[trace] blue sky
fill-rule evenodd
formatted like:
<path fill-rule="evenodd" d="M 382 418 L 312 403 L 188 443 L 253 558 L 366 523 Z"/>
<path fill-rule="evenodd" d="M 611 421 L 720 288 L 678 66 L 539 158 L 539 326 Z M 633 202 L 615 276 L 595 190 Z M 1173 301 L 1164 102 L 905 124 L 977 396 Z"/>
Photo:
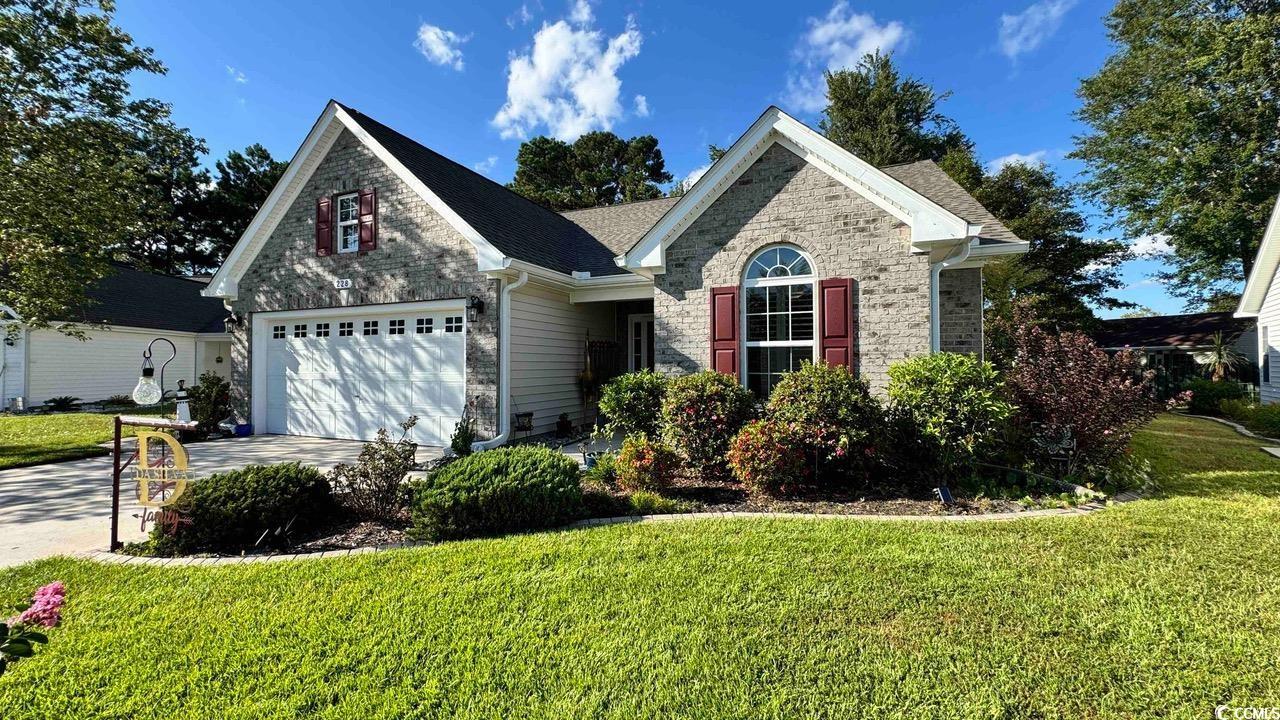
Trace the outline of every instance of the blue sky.
<path fill-rule="evenodd" d="M 1111 3 L 1086 0 L 984 0 L 959 7 L 953 2 L 834 2 L 827 0 L 696 2 L 669 0 L 515 0 L 359 3 L 315 1 L 304 4 L 233 1 L 202 4 L 122 0 L 116 19 L 142 45 L 151 46 L 170 71 L 165 77 L 137 77 L 134 91 L 172 103 L 175 120 L 208 142 L 211 162 L 228 151 L 259 141 L 280 158 L 289 159 L 330 96 L 359 109 L 452 158 L 503 182 L 510 179 L 520 138 L 543 133 L 571 137 L 586 130 L 606 128 L 621 135 L 652 134 L 659 138 L 670 172 L 685 178 L 706 165 L 706 144 L 728 145 L 771 103 L 815 125 L 821 105 L 821 71 L 851 63 L 869 48 L 891 49 L 907 72 L 953 94 L 942 106 L 974 140 L 985 163 L 1020 157 L 1045 161 L 1070 179 L 1082 170 L 1079 163 L 1064 158 L 1081 127 L 1073 119 L 1078 81 L 1096 70 L 1110 52 L 1102 21 Z M 1122 297 L 1168 314 L 1182 308 L 1150 276 L 1160 267 L 1157 259 L 1127 264 Z M 1107 219 L 1094 215 L 1097 234 Z"/>

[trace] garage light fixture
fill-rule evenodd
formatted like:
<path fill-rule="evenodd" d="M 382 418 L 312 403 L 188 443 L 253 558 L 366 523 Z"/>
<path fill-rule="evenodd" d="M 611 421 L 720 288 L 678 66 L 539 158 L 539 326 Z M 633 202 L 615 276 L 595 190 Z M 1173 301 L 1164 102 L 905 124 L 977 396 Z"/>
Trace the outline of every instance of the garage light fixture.
<path fill-rule="evenodd" d="M 148 406 L 157 404 L 163 397 L 163 385 L 164 369 L 176 356 L 176 346 L 169 340 L 165 338 L 155 338 L 147 346 L 143 353 L 143 359 L 140 378 L 132 393 L 132 399 L 140 406 Z M 156 382 L 154 365 L 151 361 L 152 347 L 157 341 L 162 341 L 168 344 L 171 350 L 171 357 L 161 365 L 159 383 Z"/>
<path fill-rule="evenodd" d="M 474 295 L 469 297 L 466 307 L 467 315 L 467 319 L 469 323 L 474 323 L 484 311 L 485 304 L 483 300 Z"/>

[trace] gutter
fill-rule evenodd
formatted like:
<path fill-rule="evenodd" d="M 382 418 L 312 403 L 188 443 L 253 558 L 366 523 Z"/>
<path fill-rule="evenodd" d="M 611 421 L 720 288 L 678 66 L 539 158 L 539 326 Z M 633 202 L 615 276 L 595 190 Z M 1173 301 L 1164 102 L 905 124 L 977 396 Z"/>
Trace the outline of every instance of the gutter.
<path fill-rule="evenodd" d="M 975 241 L 969 241 L 960 245 L 955 252 L 938 262 L 931 264 L 930 303 L 931 322 L 930 327 L 930 338 L 931 352 L 940 352 L 940 324 L 941 326 L 939 288 L 941 271 L 964 262 L 968 259 Z"/>
<path fill-rule="evenodd" d="M 499 319 L 499 362 L 500 368 L 497 406 L 499 434 L 489 440 L 474 442 L 471 447 L 473 452 L 492 449 L 503 445 L 509 438 L 511 431 L 511 415 L 510 411 L 511 391 L 510 346 L 511 324 L 511 297 L 513 292 L 526 284 L 530 278 L 528 272 L 520 271 L 518 278 L 515 282 L 507 283 L 502 291 Z"/>

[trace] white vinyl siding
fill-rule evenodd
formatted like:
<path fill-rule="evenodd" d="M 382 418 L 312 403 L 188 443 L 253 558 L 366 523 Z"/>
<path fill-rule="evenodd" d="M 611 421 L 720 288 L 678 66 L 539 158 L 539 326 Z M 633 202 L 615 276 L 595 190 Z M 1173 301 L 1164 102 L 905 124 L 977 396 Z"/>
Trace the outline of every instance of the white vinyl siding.
<path fill-rule="evenodd" d="M 149 342 L 156 337 L 165 337 L 173 342 L 178 354 L 165 370 L 164 390 L 175 390 L 180 379 L 190 387 L 195 380 L 196 348 L 195 334 L 133 328 L 92 329 L 86 341 L 77 340 L 52 330 L 36 330 L 28 333 L 28 406 L 40 405 L 50 398 L 67 395 L 78 397 L 85 402 L 99 401 L 114 395 L 131 393 L 139 378 L 143 352 Z M 157 370 L 156 377 L 158 382 L 160 366 L 169 358 L 170 348 L 163 341 L 153 345 L 153 362 Z"/>
<path fill-rule="evenodd" d="M 1261 328 L 1268 327 L 1269 348 L 1259 347 L 1258 353 L 1268 352 L 1270 359 L 1270 383 L 1261 381 L 1261 368 L 1259 368 L 1260 401 L 1266 404 L 1280 402 L 1280 368 L 1277 364 L 1280 360 L 1280 287 L 1280 283 L 1276 283 L 1273 278 L 1262 305 L 1257 320 L 1259 329 L 1256 334 L 1260 346 L 1262 333 Z M 1260 363 L 1263 355 L 1259 354 L 1256 361 Z"/>
<path fill-rule="evenodd" d="M 612 303 L 570 303 L 567 294 L 528 284 L 513 294 L 511 310 L 511 351 L 512 413 L 533 412 L 534 434 L 553 431 L 560 413 L 567 413 L 576 426 L 583 422 L 583 402 L 578 387 L 578 375 L 582 370 L 588 329 L 592 340 L 613 340 L 615 331 L 614 307 Z"/>
<path fill-rule="evenodd" d="M 25 331 L 19 331 L 14 339 L 14 345 L 10 346 L 0 341 L 0 409 L 9 409 L 12 398 L 25 397 L 26 389 L 26 339 L 29 334 Z M 0 324 L 0 335 L 7 332 L 8 326 Z M 25 400 L 29 407 L 29 399 Z"/>

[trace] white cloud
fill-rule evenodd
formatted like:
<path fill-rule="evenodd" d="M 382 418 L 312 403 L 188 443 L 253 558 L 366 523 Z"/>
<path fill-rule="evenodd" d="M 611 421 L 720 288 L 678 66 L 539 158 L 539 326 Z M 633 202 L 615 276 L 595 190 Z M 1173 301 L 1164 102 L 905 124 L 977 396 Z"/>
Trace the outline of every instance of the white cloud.
<path fill-rule="evenodd" d="M 703 176 L 711 168 L 711 163 L 707 163 L 689 172 L 681 182 L 682 189 L 687 190 Z"/>
<path fill-rule="evenodd" d="M 638 94 L 634 97 L 634 105 L 636 114 L 640 117 L 648 117 L 650 114 L 650 110 L 646 96 Z"/>
<path fill-rule="evenodd" d="M 570 22 L 577 25 L 586 26 L 592 24 L 594 17 L 588 0 L 574 0 L 570 5 L 570 9 L 568 18 Z"/>
<path fill-rule="evenodd" d="M 1136 237 L 1130 244 L 1130 250 L 1135 257 L 1150 259 L 1172 254 L 1173 249 L 1169 242 L 1169 236 L 1165 234 L 1155 234 Z"/>
<path fill-rule="evenodd" d="M 463 54 L 460 46 L 470 40 L 470 35 L 463 36 L 451 31 L 423 22 L 419 27 L 414 45 L 425 58 L 435 64 L 443 66 L 449 66 L 458 71 L 462 71 L 464 67 Z"/>
<path fill-rule="evenodd" d="M 518 25 L 524 25 L 529 23 L 533 18 L 533 14 L 527 2 L 521 4 L 520 8 L 514 13 L 506 18 L 506 23 L 509 28 L 514 29 Z"/>
<path fill-rule="evenodd" d="M 794 50 L 793 66 L 787 77 L 785 97 L 787 103 L 804 112 L 817 112 L 826 106 L 826 92 L 825 71 L 854 67 L 865 54 L 876 51 L 888 52 L 904 44 L 908 38 L 908 32 L 902 23 L 895 21 L 879 24 L 872 15 L 852 12 L 846 0 L 838 0 L 823 18 L 810 17 L 807 21 L 808 29 Z"/>
<path fill-rule="evenodd" d="M 1058 30 L 1066 13 L 1076 4 L 1077 0 L 1042 0 L 1030 6 L 1020 13 L 1012 15 L 1002 14 L 998 34 L 998 42 L 1001 52 L 1011 60 L 1016 60 L 1019 55 L 1034 50 Z"/>
<path fill-rule="evenodd" d="M 472 169 L 482 174 L 489 175 L 494 169 L 498 161 L 498 156 L 490 156 L 483 160 L 472 165 Z"/>
<path fill-rule="evenodd" d="M 592 129 L 611 129 L 613 122 L 622 117 L 621 82 L 617 74 L 622 65 L 639 54 L 643 39 L 632 18 L 628 17 L 625 31 L 614 37 L 607 39 L 601 31 L 586 26 L 576 27 L 563 20 L 542 26 L 534 36 L 532 49 L 523 54 L 513 54 L 509 60 L 506 102 L 491 121 L 504 139 L 525 137 L 535 128 L 544 125 L 553 136 L 565 140 L 572 140 Z"/>
<path fill-rule="evenodd" d="M 226 67 L 226 71 L 229 77 L 237 84 L 248 84 L 248 79 L 244 73 L 233 66 L 227 65 Z"/>
<path fill-rule="evenodd" d="M 1048 155 L 1048 150 L 1038 150 L 1028 153 L 1013 153 L 995 158 L 987 164 L 987 171 L 990 173 L 997 173 L 1005 167 L 1011 164 L 1021 164 L 1031 166 L 1035 166 L 1045 162 Z"/>

